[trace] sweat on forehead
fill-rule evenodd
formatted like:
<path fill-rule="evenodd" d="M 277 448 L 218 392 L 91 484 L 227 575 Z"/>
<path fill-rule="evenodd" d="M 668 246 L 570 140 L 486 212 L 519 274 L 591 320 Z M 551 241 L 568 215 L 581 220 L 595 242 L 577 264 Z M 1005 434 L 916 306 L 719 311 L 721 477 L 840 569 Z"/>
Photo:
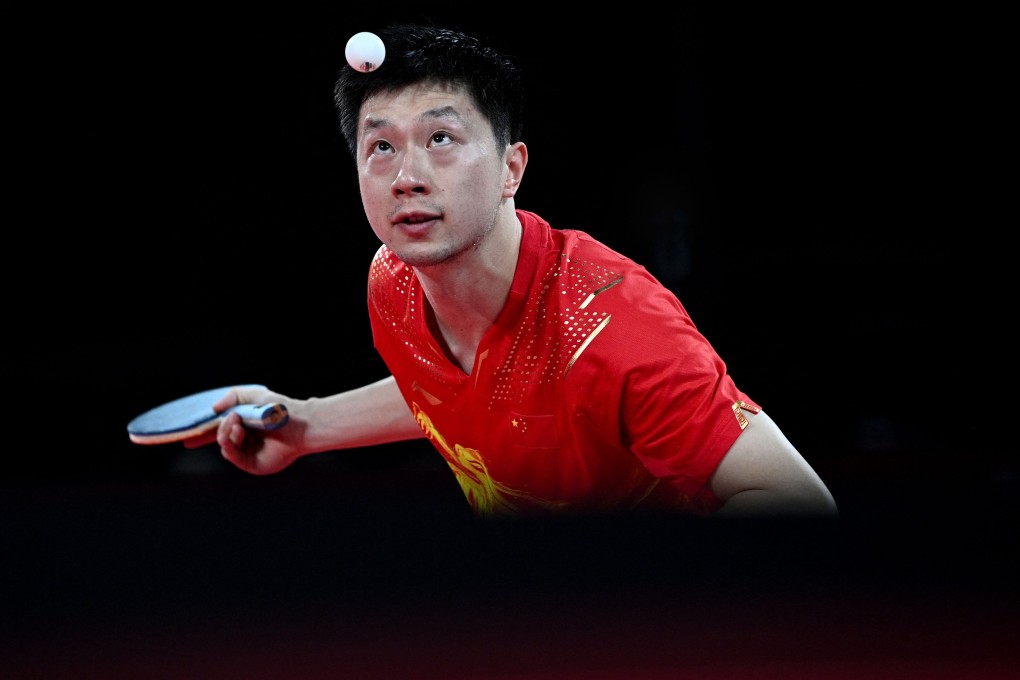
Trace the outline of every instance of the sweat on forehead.
<path fill-rule="evenodd" d="M 430 81 L 391 88 L 368 95 L 360 107 L 360 115 L 362 119 L 386 117 L 385 111 L 395 104 L 405 106 L 410 102 L 410 108 L 417 117 L 435 119 L 447 117 L 462 118 L 469 111 L 479 111 L 469 92 L 462 86 L 450 83 L 437 83 Z"/>
<path fill-rule="evenodd" d="M 414 112 L 410 118 L 412 122 L 418 123 L 423 122 L 430 122 L 451 121 L 461 123 L 466 119 L 461 113 L 459 108 L 453 105 L 441 105 Z M 380 110 L 371 106 L 372 99 L 369 99 L 363 108 L 364 112 L 362 128 L 364 131 L 388 127 L 394 125 L 394 120 L 389 114 L 388 107 L 384 105 Z"/>

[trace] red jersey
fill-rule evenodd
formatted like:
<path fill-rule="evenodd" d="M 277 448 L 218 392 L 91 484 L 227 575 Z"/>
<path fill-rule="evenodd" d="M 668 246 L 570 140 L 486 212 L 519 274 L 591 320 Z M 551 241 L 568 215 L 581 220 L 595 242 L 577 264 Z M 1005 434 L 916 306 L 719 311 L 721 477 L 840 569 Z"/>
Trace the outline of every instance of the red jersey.
<path fill-rule="evenodd" d="M 368 303 L 374 343 L 422 429 L 452 469 L 476 515 L 484 516 L 554 511 L 587 513 L 641 509 L 678 509 L 705 515 L 720 506 L 709 486 L 710 476 L 747 423 L 743 411 L 760 408 L 736 387 L 721 358 L 697 329 L 679 300 L 642 266 L 577 230 L 555 230 L 536 214 L 517 210 L 523 229 L 520 253 L 509 297 L 495 322 L 481 340 L 470 375 L 448 359 L 426 326 L 426 299 L 414 270 L 382 245 L 369 268 Z"/>

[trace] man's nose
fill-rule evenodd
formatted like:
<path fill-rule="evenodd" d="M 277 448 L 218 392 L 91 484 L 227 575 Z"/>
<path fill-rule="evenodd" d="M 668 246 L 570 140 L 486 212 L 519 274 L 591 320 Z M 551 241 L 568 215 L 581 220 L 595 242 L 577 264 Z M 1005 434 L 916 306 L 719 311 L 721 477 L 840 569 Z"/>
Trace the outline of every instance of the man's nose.
<path fill-rule="evenodd" d="M 397 195 L 412 193 L 427 193 L 428 189 L 427 174 L 425 170 L 425 163 L 421 156 L 423 152 L 410 151 L 404 154 L 397 173 L 392 184 L 392 191 Z"/>

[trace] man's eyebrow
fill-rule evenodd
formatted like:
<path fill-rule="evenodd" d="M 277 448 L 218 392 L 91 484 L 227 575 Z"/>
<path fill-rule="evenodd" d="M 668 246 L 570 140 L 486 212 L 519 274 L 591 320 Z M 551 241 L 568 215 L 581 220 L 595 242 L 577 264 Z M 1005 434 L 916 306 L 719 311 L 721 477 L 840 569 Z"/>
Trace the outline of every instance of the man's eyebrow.
<path fill-rule="evenodd" d="M 460 121 L 462 117 L 455 107 L 449 105 L 423 111 L 417 118 L 418 121 L 435 120 L 447 118 L 451 118 Z M 392 124 L 387 118 L 375 118 L 369 117 L 365 119 L 364 130 L 369 131 L 390 127 Z"/>
<path fill-rule="evenodd" d="M 457 110 L 452 105 L 448 105 L 438 108 L 426 110 L 419 115 L 418 120 L 426 120 L 446 118 L 452 118 L 460 120 L 461 116 Z"/>

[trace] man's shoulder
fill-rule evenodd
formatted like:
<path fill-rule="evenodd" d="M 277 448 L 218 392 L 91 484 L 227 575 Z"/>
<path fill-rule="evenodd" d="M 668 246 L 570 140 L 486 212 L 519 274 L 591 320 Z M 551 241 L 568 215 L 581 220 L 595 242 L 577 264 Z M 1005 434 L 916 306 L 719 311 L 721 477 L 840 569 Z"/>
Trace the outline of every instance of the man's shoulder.
<path fill-rule="evenodd" d="M 587 258 L 588 260 L 614 264 L 622 268 L 639 267 L 637 263 L 605 243 L 592 236 L 588 231 L 573 227 L 553 227 L 550 222 L 535 213 L 518 209 L 518 213 L 530 242 L 535 247 L 543 249 L 555 255 Z"/>

